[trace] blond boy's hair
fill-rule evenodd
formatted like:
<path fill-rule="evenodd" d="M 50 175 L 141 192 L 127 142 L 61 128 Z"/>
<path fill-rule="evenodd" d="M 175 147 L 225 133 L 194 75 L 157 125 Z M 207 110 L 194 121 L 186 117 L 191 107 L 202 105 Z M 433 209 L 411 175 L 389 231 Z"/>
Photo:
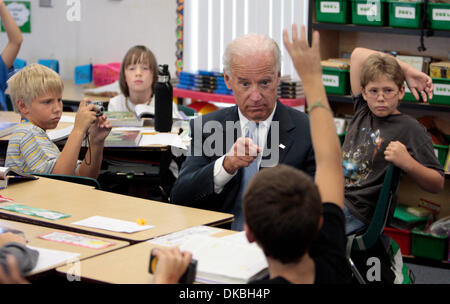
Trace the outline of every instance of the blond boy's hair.
<path fill-rule="evenodd" d="M 19 113 L 17 102 L 21 99 L 26 105 L 30 105 L 34 99 L 50 94 L 61 95 L 63 91 L 64 87 L 63 83 L 58 73 L 49 68 L 39 64 L 32 64 L 27 66 L 18 72 L 8 80 L 8 89 L 15 112 Z"/>
<path fill-rule="evenodd" d="M 360 76 L 360 82 L 362 87 L 365 88 L 369 82 L 374 81 L 378 79 L 383 76 L 387 77 L 395 83 L 399 89 L 404 85 L 405 77 L 403 71 L 395 58 L 391 56 L 387 55 L 375 54 L 371 54 L 366 60 L 363 65 L 361 69 Z"/>

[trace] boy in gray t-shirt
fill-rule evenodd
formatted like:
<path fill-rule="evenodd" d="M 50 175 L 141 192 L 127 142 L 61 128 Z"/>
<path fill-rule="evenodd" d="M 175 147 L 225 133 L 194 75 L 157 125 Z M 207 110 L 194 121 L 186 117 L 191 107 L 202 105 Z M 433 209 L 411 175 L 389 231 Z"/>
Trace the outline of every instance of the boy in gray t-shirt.
<path fill-rule="evenodd" d="M 444 172 L 435 155 L 431 139 L 425 128 L 415 119 L 399 112 L 398 106 L 405 93 L 404 81 L 406 81 L 414 96 L 418 99 L 418 91 L 423 99 L 432 98 L 433 85 L 429 76 L 396 59 L 391 56 L 367 49 L 357 48 L 352 52 L 350 74 L 355 113 L 350 123 L 342 149 L 344 173 L 346 179 L 345 196 L 346 233 L 350 234 L 370 223 L 387 168 L 390 162 L 407 174 L 422 188 L 428 192 L 437 193 L 443 189 L 444 181 Z"/>

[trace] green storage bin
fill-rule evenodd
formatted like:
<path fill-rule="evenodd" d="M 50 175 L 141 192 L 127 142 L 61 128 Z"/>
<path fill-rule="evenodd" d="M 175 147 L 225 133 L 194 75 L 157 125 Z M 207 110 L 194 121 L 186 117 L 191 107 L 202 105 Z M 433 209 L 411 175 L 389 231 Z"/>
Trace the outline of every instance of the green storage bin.
<path fill-rule="evenodd" d="M 427 11 L 430 21 L 430 25 L 431 29 L 440 30 L 450 30 L 450 4 L 444 3 L 429 3 L 428 6 Z"/>
<path fill-rule="evenodd" d="M 450 105 L 450 79 L 442 78 L 432 78 L 432 81 L 434 86 L 433 93 L 433 98 L 428 103 L 433 104 Z"/>
<path fill-rule="evenodd" d="M 422 257 L 429 258 L 441 261 L 443 260 L 447 260 L 448 251 L 448 236 L 436 236 L 426 233 L 422 230 L 418 228 L 414 228 L 411 232 L 412 232 L 412 240 L 411 251 L 412 255 L 418 257 Z"/>
<path fill-rule="evenodd" d="M 336 68 L 326 67 L 322 67 L 322 79 L 325 89 L 328 94 L 343 95 L 350 95 L 350 81 L 349 70 L 344 70 Z"/>
<path fill-rule="evenodd" d="M 350 19 L 350 5 L 348 5 L 348 1 L 344 0 L 316 0 L 316 21 L 320 22 L 331 23 L 337 23 L 342 24 L 349 23 Z"/>
<path fill-rule="evenodd" d="M 352 0 L 352 23 L 360 25 L 383 26 L 387 25 L 388 21 L 388 16 L 387 18 L 388 10 L 388 3 L 384 0 L 370 0 L 372 1 L 364 0 Z"/>
<path fill-rule="evenodd" d="M 449 146 L 443 145 L 439 145 L 433 144 L 436 156 L 438 159 L 442 167 L 444 167 L 446 161 L 449 148 Z"/>
<path fill-rule="evenodd" d="M 389 26 L 393 27 L 410 28 L 420 28 L 421 21 L 422 17 L 422 11 L 423 1 L 409 2 L 390 0 L 389 3 Z"/>

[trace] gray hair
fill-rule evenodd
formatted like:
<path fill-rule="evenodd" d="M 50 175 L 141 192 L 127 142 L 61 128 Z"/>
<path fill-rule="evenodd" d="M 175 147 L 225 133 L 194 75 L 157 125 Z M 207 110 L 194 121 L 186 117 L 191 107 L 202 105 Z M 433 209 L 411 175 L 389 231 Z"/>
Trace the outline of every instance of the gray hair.
<path fill-rule="evenodd" d="M 232 56 L 250 56 L 258 52 L 273 52 L 274 59 L 276 64 L 276 69 L 277 73 L 281 73 L 281 53 L 280 49 L 278 45 L 270 36 L 253 33 L 241 36 L 232 41 L 227 47 L 224 53 L 223 58 L 223 62 L 224 70 L 231 78 L 231 68 L 230 70 Z"/>

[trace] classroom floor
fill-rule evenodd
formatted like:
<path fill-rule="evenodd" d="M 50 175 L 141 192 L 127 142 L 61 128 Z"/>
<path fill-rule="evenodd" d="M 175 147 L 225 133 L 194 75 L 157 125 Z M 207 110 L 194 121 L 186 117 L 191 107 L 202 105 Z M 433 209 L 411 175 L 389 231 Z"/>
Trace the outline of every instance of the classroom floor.
<path fill-rule="evenodd" d="M 420 265 L 411 263 L 405 263 L 413 272 L 415 276 L 415 284 L 450 284 L 450 269 L 441 268 L 429 266 Z"/>

